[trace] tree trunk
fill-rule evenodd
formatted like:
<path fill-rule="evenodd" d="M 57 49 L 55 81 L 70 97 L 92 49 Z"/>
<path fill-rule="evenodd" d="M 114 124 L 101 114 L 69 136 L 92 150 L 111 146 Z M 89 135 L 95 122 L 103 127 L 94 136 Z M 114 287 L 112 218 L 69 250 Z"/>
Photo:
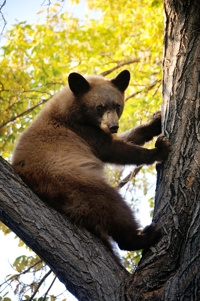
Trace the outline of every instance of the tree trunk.
<path fill-rule="evenodd" d="M 146 254 L 140 263 L 138 270 L 133 276 L 128 289 L 130 293 L 128 300 L 154 301 L 179 300 L 200 300 L 200 201 L 200 4 L 199 0 L 188 1 L 180 0 L 165 0 L 166 24 L 165 29 L 165 45 L 163 73 L 163 126 L 165 135 L 169 138 L 172 148 L 169 158 L 162 169 L 158 166 L 157 191 L 156 195 L 154 220 L 163 226 L 165 235 L 152 254 Z"/>
<path fill-rule="evenodd" d="M 200 301 L 200 295 L 200 184 L 200 5 L 199 0 L 165 0 L 166 25 L 165 30 L 164 72 L 163 79 L 163 126 L 164 132 L 169 138 L 172 148 L 168 161 L 163 165 L 158 166 L 158 173 L 154 220 L 163 227 L 164 236 L 157 246 L 150 249 L 143 257 L 136 272 L 131 276 L 117 262 L 97 238 L 71 224 L 65 217 L 43 203 L 37 198 L 15 174 L 10 166 L 4 161 L 0 160 L 0 181 L 1 185 L 0 198 L 0 219 L 10 228 L 48 264 L 71 292 L 80 300 L 106 300 L 157 301 L 176 300 Z"/>

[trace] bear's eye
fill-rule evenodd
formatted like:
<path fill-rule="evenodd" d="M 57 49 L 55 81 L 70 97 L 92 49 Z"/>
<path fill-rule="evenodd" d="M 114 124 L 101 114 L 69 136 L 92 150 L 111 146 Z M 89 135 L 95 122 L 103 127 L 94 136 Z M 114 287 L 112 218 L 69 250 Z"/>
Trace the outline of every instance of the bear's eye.
<path fill-rule="evenodd" d="M 121 107 L 118 103 L 116 106 L 116 110 L 118 114 L 119 114 L 121 110 Z"/>
<path fill-rule="evenodd" d="M 97 109 L 98 113 L 103 113 L 104 109 L 104 106 L 103 105 L 99 105 L 98 107 L 97 105 Z"/>

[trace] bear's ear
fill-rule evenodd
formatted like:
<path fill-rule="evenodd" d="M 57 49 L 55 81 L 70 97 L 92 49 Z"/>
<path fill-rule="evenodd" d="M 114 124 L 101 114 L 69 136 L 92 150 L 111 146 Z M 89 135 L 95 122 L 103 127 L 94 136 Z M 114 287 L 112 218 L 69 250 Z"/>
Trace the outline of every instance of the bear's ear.
<path fill-rule="evenodd" d="M 76 95 L 80 95 L 85 93 L 89 91 L 90 87 L 90 85 L 86 79 L 81 75 L 78 73 L 77 73 L 74 72 L 69 74 L 68 79 L 69 86 L 72 92 Z"/>
<path fill-rule="evenodd" d="M 125 70 L 123 71 L 117 75 L 118 76 L 110 81 L 122 92 L 124 92 L 128 86 L 130 79 L 130 72 L 127 70 Z"/>

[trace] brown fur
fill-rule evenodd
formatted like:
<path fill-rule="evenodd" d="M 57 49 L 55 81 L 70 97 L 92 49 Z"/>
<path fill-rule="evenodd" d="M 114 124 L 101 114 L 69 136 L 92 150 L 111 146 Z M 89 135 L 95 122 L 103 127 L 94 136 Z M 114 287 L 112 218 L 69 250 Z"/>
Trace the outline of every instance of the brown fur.
<path fill-rule="evenodd" d="M 66 87 L 49 101 L 28 129 L 21 135 L 14 151 L 12 165 L 17 172 L 36 194 L 58 210 L 67 214 L 74 223 L 87 229 L 99 237 L 108 245 L 108 237 L 112 237 L 118 244 L 121 249 L 132 250 L 147 248 L 156 242 L 160 236 L 160 232 L 152 224 L 144 233 L 139 234 L 138 225 L 131 210 L 118 192 L 106 182 L 103 172 L 104 162 L 119 164 L 151 164 L 157 161 L 163 161 L 168 157 L 169 145 L 165 137 L 161 136 L 157 140 L 155 149 L 146 149 L 139 146 L 150 140 L 161 132 L 161 122 L 160 113 L 155 114 L 150 122 L 118 136 L 116 134 L 118 127 L 118 121 L 122 113 L 124 105 L 124 91 L 128 85 L 130 77 L 129 71 L 124 70 L 111 82 L 99 76 L 87 77 L 87 80 L 77 73 L 69 74 L 69 87 Z"/>

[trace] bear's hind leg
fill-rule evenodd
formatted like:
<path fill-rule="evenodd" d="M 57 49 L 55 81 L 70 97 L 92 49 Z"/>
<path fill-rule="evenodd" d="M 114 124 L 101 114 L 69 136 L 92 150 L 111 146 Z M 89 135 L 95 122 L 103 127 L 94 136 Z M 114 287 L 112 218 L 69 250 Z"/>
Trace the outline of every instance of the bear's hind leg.
<path fill-rule="evenodd" d="M 139 234 L 139 225 L 135 219 L 132 211 L 115 188 L 108 185 L 104 180 L 91 178 L 90 181 L 82 183 L 78 182 L 76 186 L 74 181 L 72 185 L 73 191 L 70 203 L 62 204 L 61 211 L 66 213 L 74 223 L 85 228 L 103 240 L 104 244 L 110 248 L 109 240 L 109 236 L 113 238 L 118 244 L 121 249 L 130 251 L 148 248 L 149 247 L 157 242 L 160 237 L 160 232 L 152 225 L 147 228 L 146 232 Z"/>
<path fill-rule="evenodd" d="M 136 250 L 147 249 L 155 244 L 162 237 L 162 233 L 160 229 L 156 227 L 156 226 L 153 222 L 152 224 L 146 227 L 145 228 L 141 233 L 138 233 L 134 235 L 132 234 L 133 232 L 132 226 L 127 227 L 126 232 L 127 230 L 126 235 L 122 235 L 121 231 L 113 235 L 114 240 L 118 242 L 119 248 L 123 250 L 130 251 Z"/>

